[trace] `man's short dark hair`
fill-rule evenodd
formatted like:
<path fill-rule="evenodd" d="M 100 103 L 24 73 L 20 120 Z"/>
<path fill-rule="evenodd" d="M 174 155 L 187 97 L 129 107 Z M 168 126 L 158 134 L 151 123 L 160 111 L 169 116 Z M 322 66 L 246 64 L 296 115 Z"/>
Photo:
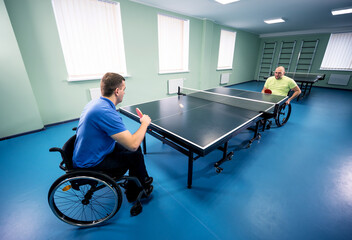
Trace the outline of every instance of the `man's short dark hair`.
<path fill-rule="evenodd" d="M 109 72 L 105 74 L 101 80 L 100 86 L 101 88 L 101 92 L 102 96 L 110 97 L 113 93 L 115 89 L 119 87 L 122 83 L 122 81 L 125 81 L 124 77 L 116 73 Z"/>

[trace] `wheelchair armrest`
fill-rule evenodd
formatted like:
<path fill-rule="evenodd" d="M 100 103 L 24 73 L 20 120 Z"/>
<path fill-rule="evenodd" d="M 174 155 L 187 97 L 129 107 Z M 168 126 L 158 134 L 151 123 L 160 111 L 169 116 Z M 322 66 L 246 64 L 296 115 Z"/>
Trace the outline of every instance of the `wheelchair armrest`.
<path fill-rule="evenodd" d="M 52 152 L 58 152 L 60 153 L 63 160 L 61 162 L 59 166 L 60 168 L 61 169 L 65 171 L 69 170 L 68 169 L 67 164 L 66 164 L 64 159 L 67 159 L 65 152 L 64 153 L 63 149 L 56 147 L 52 147 L 54 148 L 50 148 L 49 151 Z"/>
<path fill-rule="evenodd" d="M 56 147 L 52 147 L 54 148 L 50 148 L 49 151 L 52 152 L 60 152 L 61 154 L 62 150 L 63 149 Z"/>
<path fill-rule="evenodd" d="M 68 170 L 64 161 L 62 161 L 59 166 L 61 170 L 62 169 L 63 171 L 67 171 Z"/>

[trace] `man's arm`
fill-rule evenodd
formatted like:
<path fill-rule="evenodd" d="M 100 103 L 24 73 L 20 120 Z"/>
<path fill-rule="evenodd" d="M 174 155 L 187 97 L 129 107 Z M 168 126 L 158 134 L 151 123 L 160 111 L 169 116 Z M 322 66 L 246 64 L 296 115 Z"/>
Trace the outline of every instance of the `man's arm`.
<path fill-rule="evenodd" d="M 265 93 L 265 90 L 269 88 L 264 87 L 269 85 L 267 85 L 269 81 L 269 77 L 268 79 L 266 79 L 265 83 L 261 92 L 261 93 Z"/>
<path fill-rule="evenodd" d="M 146 132 L 149 125 L 151 121 L 150 117 L 147 115 L 143 115 L 143 116 L 140 120 L 141 124 L 138 130 L 133 134 L 131 134 L 128 130 L 115 134 L 111 136 L 114 140 L 123 146 L 127 149 L 131 151 L 136 151 L 139 147 L 144 138 Z"/>
<path fill-rule="evenodd" d="M 291 101 L 301 94 L 301 91 L 299 87 L 297 86 L 295 86 L 295 87 L 290 90 L 293 90 L 294 91 L 293 95 L 286 101 L 286 105 L 290 104 Z"/>

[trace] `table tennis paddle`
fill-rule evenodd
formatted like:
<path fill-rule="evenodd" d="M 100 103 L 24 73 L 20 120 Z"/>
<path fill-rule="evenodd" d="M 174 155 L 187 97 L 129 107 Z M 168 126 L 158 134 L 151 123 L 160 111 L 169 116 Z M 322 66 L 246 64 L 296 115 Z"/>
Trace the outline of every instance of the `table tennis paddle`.
<path fill-rule="evenodd" d="M 265 91 L 264 92 L 268 94 L 272 94 L 272 91 L 269 89 L 265 89 Z"/>
<path fill-rule="evenodd" d="M 139 108 L 136 108 L 136 111 L 139 117 L 142 118 L 143 116 L 143 114 Z"/>

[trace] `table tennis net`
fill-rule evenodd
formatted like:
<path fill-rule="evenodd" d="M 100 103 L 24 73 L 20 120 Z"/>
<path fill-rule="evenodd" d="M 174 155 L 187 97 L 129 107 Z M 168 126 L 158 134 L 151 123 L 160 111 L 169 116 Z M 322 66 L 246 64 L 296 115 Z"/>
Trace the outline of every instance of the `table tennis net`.
<path fill-rule="evenodd" d="M 271 103 L 252 99 L 235 96 L 233 96 L 222 94 L 205 91 L 192 89 L 188 88 L 180 88 L 180 90 L 179 94 L 206 100 L 208 101 L 220 103 L 232 106 L 250 110 L 260 112 L 268 112 L 274 109 L 275 105 L 274 103 Z"/>

